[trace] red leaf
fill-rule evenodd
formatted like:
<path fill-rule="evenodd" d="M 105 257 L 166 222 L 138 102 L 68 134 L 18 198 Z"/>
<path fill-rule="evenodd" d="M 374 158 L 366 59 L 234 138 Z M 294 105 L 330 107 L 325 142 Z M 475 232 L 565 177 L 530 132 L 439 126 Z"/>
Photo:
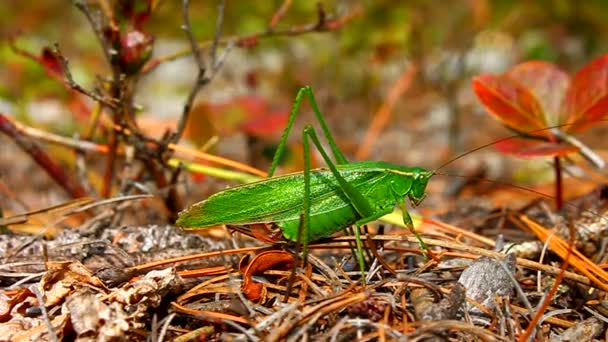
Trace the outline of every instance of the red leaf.
<path fill-rule="evenodd" d="M 62 65 L 56 56 L 52 52 L 49 48 L 44 48 L 39 58 L 40 63 L 41 63 L 49 74 L 56 75 L 63 75 L 63 69 Z"/>
<path fill-rule="evenodd" d="M 579 151 L 578 148 L 572 145 L 564 143 L 555 143 L 523 138 L 514 138 L 497 142 L 495 148 L 502 153 L 524 158 L 533 158 L 543 156 L 562 156 Z"/>
<path fill-rule="evenodd" d="M 473 79 L 472 87 L 478 98 L 484 107 L 493 115 L 505 125 L 519 132 L 528 132 L 542 129 L 546 127 L 541 105 L 532 93 L 521 84 L 506 75 L 499 75 L 483 74 Z M 544 131 L 530 134 L 531 135 L 547 137 L 549 132 Z"/>
<path fill-rule="evenodd" d="M 586 64 L 575 76 L 566 97 L 566 108 L 569 115 L 566 122 L 575 124 L 564 128 L 564 131 L 580 131 L 594 124 L 608 115 L 608 53 Z"/>
<path fill-rule="evenodd" d="M 277 133 L 282 132 L 286 125 L 288 120 L 289 114 L 288 112 L 273 112 L 247 121 L 241 125 L 241 129 L 246 132 L 252 135 L 260 137 L 266 137 L 275 135 Z"/>
<path fill-rule="evenodd" d="M 267 101 L 261 97 L 253 95 L 248 96 L 243 96 L 239 98 L 236 102 L 243 108 L 248 117 L 253 118 L 261 116 L 267 113 L 268 111 Z"/>
<path fill-rule="evenodd" d="M 551 63 L 540 61 L 531 61 L 516 65 L 507 72 L 507 76 L 520 83 L 529 90 L 540 104 L 544 115 L 544 122 L 549 126 L 556 126 L 563 122 L 565 118 L 565 113 L 562 105 L 570 83 L 570 77 L 555 65 Z"/>

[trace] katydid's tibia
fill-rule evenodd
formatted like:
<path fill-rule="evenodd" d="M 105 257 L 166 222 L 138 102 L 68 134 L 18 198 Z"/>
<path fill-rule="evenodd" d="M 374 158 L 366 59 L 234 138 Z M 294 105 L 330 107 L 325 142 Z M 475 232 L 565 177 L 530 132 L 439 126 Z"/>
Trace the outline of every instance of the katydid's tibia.
<path fill-rule="evenodd" d="M 311 88 L 307 86 L 300 89 L 295 100 L 294 106 L 272 162 L 268 178 L 258 182 L 232 187 L 217 193 L 181 212 L 176 224 L 186 229 L 192 229 L 217 225 L 243 225 L 263 223 L 274 223 L 281 229 L 284 239 L 297 242 L 299 226 L 302 230 L 303 255 L 305 260 L 309 242 L 328 237 L 342 229 L 354 225 L 359 266 L 363 276 L 365 267 L 360 232 L 360 227 L 390 213 L 397 204 L 402 209 L 404 225 L 416 236 L 423 251 L 428 251 L 428 247 L 414 229 L 413 222 L 406 208 L 406 198 L 415 207 L 424 199 L 427 183 L 434 173 L 419 167 L 405 167 L 384 162 L 363 161 L 359 162 L 348 162 L 336 144 L 318 108 Z M 313 127 L 309 125 L 302 131 L 305 165 L 304 171 L 280 176 L 273 176 L 284 151 L 290 132 L 304 96 L 308 99 L 333 154 L 333 162 L 322 146 Z M 317 148 L 328 168 L 310 169 L 310 141 Z"/>

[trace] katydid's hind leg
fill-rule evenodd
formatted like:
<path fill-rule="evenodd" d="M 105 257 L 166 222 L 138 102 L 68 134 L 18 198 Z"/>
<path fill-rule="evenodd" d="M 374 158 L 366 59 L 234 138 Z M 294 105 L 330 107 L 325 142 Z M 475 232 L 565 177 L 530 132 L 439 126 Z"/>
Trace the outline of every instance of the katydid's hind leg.
<path fill-rule="evenodd" d="M 302 245 L 302 226 L 304 221 L 302 213 L 300 216 L 300 223 L 298 227 L 298 231 L 297 235 L 296 246 L 294 253 L 294 261 L 292 269 L 289 277 L 285 294 L 283 298 L 283 302 L 287 303 L 296 278 L 297 269 L 301 259 L 301 266 L 305 267 L 307 260 L 307 241 L 305 244 L 305 248 L 302 259 L 299 257 Z"/>
<path fill-rule="evenodd" d="M 304 157 L 305 161 L 304 180 L 305 184 L 304 189 L 304 224 L 303 224 L 306 240 L 308 242 L 308 235 L 310 219 L 310 145 L 309 138 L 315 146 L 323 158 L 338 183 L 340 188 L 348 199 L 357 212 L 363 219 L 357 221 L 357 226 L 355 232 L 358 253 L 359 265 L 363 276 L 365 267 L 363 257 L 363 251 L 359 229 L 360 226 L 386 214 L 382 212 L 379 217 L 374 211 L 367 199 L 357 189 L 347 182 L 337 169 L 335 164 L 331 160 L 321 145 L 319 140 L 312 126 L 309 125 L 304 128 L 303 133 Z"/>
<path fill-rule="evenodd" d="M 355 237 L 357 249 L 358 260 L 363 282 L 365 283 L 365 264 L 363 248 L 360 233 L 361 227 L 386 215 L 392 212 L 392 208 L 386 208 L 388 209 L 373 214 L 367 217 L 362 218 L 355 223 Z"/>
<path fill-rule="evenodd" d="M 369 217 L 374 215 L 374 211 L 369 202 L 356 188 L 347 182 L 337 169 L 336 165 L 333 163 L 324 149 L 321 145 L 317 135 L 313 127 L 308 125 L 304 128 L 303 135 L 303 142 L 305 147 L 304 151 L 305 163 L 310 164 L 309 147 L 308 139 L 311 140 L 319 152 L 338 183 L 339 187 L 361 217 Z M 310 181 L 310 175 L 308 175 L 308 181 Z M 305 173 L 305 182 L 307 178 Z"/>
<path fill-rule="evenodd" d="M 402 211 L 403 221 L 405 225 L 411 233 L 415 236 L 418 241 L 419 246 L 422 251 L 424 256 L 428 258 L 431 253 L 428 245 L 424 242 L 422 238 L 415 229 L 412 218 L 407 210 L 405 203 L 401 203 L 400 207 Z"/>
<path fill-rule="evenodd" d="M 274 155 L 271 166 L 268 173 L 268 177 L 272 177 L 285 150 L 288 138 L 294 123 L 295 119 L 304 96 L 308 98 L 314 113 L 328 142 L 337 164 L 346 164 L 349 162 L 337 146 L 319 109 L 310 86 L 305 86 L 299 90 L 296 96 L 293 107 L 288 119 L 288 122 L 282 135 L 280 142 Z"/>

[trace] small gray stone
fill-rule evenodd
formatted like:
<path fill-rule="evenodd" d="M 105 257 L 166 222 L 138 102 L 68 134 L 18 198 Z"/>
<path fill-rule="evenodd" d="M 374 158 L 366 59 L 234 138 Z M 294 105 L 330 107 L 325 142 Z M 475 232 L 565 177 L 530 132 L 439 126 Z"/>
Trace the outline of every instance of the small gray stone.
<path fill-rule="evenodd" d="M 458 282 L 465 286 L 466 290 L 466 296 L 471 298 L 492 310 L 496 307 L 495 296 L 512 296 L 514 289 L 514 284 L 506 270 L 500 265 L 500 261 L 486 257 L 481 257 L 464 270 L 459 278 Z M 508 254 L 503 262 L 510 273 L 514 273 L 516 262 L 514 254 Z M 471 313 L 480 313 L 480 309 L 472 308 Z"/>

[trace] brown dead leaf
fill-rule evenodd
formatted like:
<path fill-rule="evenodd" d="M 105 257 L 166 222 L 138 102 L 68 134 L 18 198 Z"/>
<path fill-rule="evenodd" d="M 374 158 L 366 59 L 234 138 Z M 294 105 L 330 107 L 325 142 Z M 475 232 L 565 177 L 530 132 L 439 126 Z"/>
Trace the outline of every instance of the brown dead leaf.
<path fill-rule="evenodd" d="M 25 331 L 13 330 L 11 328 L 23 328 L 23 325 L 19 326 L 18 322 L 14 322 L 14 325 L 6 330 L 7 334 L 0 335 L 4 337 L 10 336 L 10 341 L 13 342 L 46 341 L 50 341 L 54 340 L 49 335 L 49 327 L 40 319 L 36 319 L 36 325 Z M 58 339 L 62 339 L 69 318 L 67 314 L 63 314 L 54 318 L 51 323 Z M 0 329 L 0 333 L 2 333 L 2 329 Z"/>
<path fill-rule="evenodd" d="M 72 326 L 78 338 L 91 338 L 99 341 L 126 340 L 128 336 L 125 336 L 130 329 L 143 328 L 144 324 L 134 322 L 124 310 L 120 304 L 115 302 L 108 304 L 105 303 L 89 289 L 80 289 L 71 294 L 66 300 L 67 309 L 69 310 Z"/>
<path fill-rule="evenodd" d="M 265 298 L 266 292 L 266 288 L 263 284 L 254 282 L 252 278 L 255 275 L 261 274 L 268 270 L 274 269 L 277 270 L 288 270 L 293 267 L 294 259 L 292 254 L 282 250 L 269 250 L 256 255 L 251 262 L 245 265 L 246 260 L 243 259 L 240 266 L 241 270 L 244 274 L 244 279 L 241 289 L 244 295 L 249 299 L 256 302 L 261 301 Z"/>
<path fill-rule="evenodd" d="M 8 321 L 11 317 L 11 310 L 18 304 L 24 301 L 28 297 L 33 296 L 33 293 L 29 289 L 25 288 L 26 289 L 21 289 L 17 290 L 17 293 L 12 296 L 9 296 L 4 293 L 0 293 L 0 322 L 4 322 Z"/>
<path fill-rule="evenodd" d="M 59 303 L 72 291 L 77 287 L 87 284 L 105 290 L 106 288 L 102 281 L 98 278 L 94 276 L 92 272 L 79 262 L 48 262 L 47 265 L 48 270 L 41 280 L 41 287 L 43 290 L 43 296 L 46 306 L 51 306 Z"/>
<path fill-rule="evenodd" d="M 173 267 L 162 270 L 157 270 L 151 271 L 138 280 L 124 286 L 118 291 L 111 295 L 117 302 L 130 305 L 140 305 L 141 309 L 148 307 L 157 307 L 161 302 L 164 296 L 169 293 L 180 289 L 183 284 L 183 280 Z"/>

